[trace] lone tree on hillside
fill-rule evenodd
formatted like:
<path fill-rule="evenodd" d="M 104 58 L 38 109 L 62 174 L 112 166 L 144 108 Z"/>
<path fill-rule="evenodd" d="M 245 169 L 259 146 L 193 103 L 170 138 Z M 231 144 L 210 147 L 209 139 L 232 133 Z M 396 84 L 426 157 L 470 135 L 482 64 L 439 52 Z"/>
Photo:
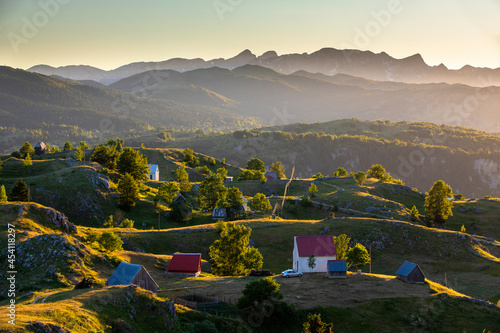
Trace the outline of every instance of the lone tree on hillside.
<path fill-rule="evenodd" d="M 424 206 L 426 213 L 428 221 L 428 226 L 432 226 L 434 223 L 440 225 L 444 225 L 445 221 L 449 216 L 453 216 L 452 210 L 453 204 L 453 195 L 451 187 L 441 180 L 437 180 L 434 184 L 431 189 L 427 194 L 425 198 L 425 202 Z"/>
<path fill-rule="evenodd" d="M 194 152 L 191 148 L 188 148 L 184 149 L 182 153 L 183 153 L 183 161 L 189 163 L 190 163 L 194 162 L 195 156 L 194 157 Z"/>
<path fill-rule="evenodd" d="M 66 141 L 63 147 L 63 151 L 66 151 L 73 150 L 73 147 L 71 143 L 67 140 Z"/>
<path fill-rule="evenodd" d="M 150 170 L 148 163 L 147 158 L 136 150 L 127 146 L 123 151 L 117 161 L 117 171 L 122 174 L 129 174 L 137 181 L 144 181 L 149 179 L 148 175 Z"/>
<path fill-rule="evenodd" d="M 130 174 L 126 173 L 121 179 L 118 183 L 118 187 L 119 199 L 118 206 L 124 210 L 128 210 L 132 207 L 134 207 L 139 198 L 139 190 L 138 185 L 134 178 Z"/>
<path fill-rule="evenodd" d="M 348 176 L 348 173 L 345 168 L 341 167 L 339 167 L 334 174 L 334 176 L 339 177 L 344 177 Z"/>
<path fill-rule="evenodd" d="M 366 179 L 366 177 L 367 177 L 365 172 L 359 171 L 354 174 L 354 179 L 356 180 L 357 184 L 361 186 Z"/>
<path fill-rule="evenodd" d="M 264 277 L 264 278 L 252 281 L 247 283 L 242 291 L 242 296 L 238 299 L 237 303 L 237 307 L 242 310 L 248 308 L 255 306 L 255 305 L 260 306 L 264 305 L 265 302 L 274 302 L 279 301 L 283 299 L 283 295 L 280 291 L 280 285 L 273 278 L 269 277 Z"/>
<path fill-rule="evenodd" d="M 35 150 L 34 150 L 29 142 L 25 142 L 23 146 L 19 149 L 19 153 L 20 153 L 22 158 L 25 159 L 27 155 L 33 155 L 35 152 Z"/>
<path fill-rule="evenodd" d="M 21 201 L 25 202 L 29 201 L 29 190 L 25 182 L 20 178 L 18 179 L 9 193 L 9 201 Z"/>
<path fill-rule="evenodd" d="M 231 276 L 244 275 L 248 270 L 261 268 L 263 263 L 263 258 L 258 249 L 248 246 L 251 233 L 251 229 L 242 225 L 237 225 L 232 222 L 228 222 L 223 225 L 220 234 L 221 238 L 215 241 L 210 247 L 209 255 L 212 261 L 212 273 L 221 276 Z"/>
<path fill-rule="evenodd" d="M 350 239 L 346 234 L 342 234 L 338 236 L 333 236 L 335 246 L 336 250 L 336 259 L 339 260 L 346 260 L 346 257 L 348 249 L 348 245 L 350 241 Z"/>
<path fill-rule="evenodd" d="M 367 174 L 373 178 L 380 179 L 378 180 L 383 180 L 386 174 L 386 171 L 384 167 L 378 164 L 375 164 L 371 166 L 371 167 L 367 172 Z"/>
<path fill-rule="evenodd" d="M 2 185 L 0 187 L 0 203 L 3 203 L 7 201 L 8 200 L 7 197 L 5 187 L 6 186 Z"/>
<path fill-rule="evenodd" d="M 251 170 L 257 170 L 263 172 L 265 172 L 265 166 L 264 162 L 257 158 L 252 158 L 247 162 L 246 169 Z"/>
<path fill-rule="evenodd" d="M 361 266 L 366 264 L 370 262 L 370 259 L 369 254 L 366 248 L 362 244 L 358 243 L 356 245 L 348 250 L 346 256 L 348 266 L 355 265 L 356 270 L 358 270 L 358 266 Z"/>
<path fill-rule="evenodd" d="M 420 221 L 419 212 L 415 205 L 414 205 L 411 210 L 410 214 L 410 218 L 412 222 L 415 222 Z"/>
<path fill-rule="evenodd" d="M 283 179 L 287 176 L 285 176 L 286 167 L 285 169 L 280 161 L 277 161 L 271 165 L 270 170 L 271 172 L 275 172 L 278 174 L 279 178 Z"/>
<path fill-rule="evenodd" d="M 84 153 L 81 148 L 79 145 L 74 154 L 74 156 L 75 160 L 78 161 L 82 161 L 84 157 Z"/>
<path fill-rule="evenodd" d="M 309 188 L 309 192 L 313 198 L 316 195 L 314 194 L 318 192 L 317 186 L 313 183 L 312 183 Z"/>
<path fill-rule="evenodd" d="M 32 166 L 32 162 L 31 155 L 28 154 L 25 158 L 23 164 L 26 167 Z"/>

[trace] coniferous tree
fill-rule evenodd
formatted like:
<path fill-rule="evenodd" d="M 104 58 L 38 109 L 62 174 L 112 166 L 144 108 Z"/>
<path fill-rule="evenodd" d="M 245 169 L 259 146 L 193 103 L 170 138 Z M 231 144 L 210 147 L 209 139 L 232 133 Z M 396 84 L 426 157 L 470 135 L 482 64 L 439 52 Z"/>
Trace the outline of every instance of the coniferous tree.
<path fill-rule="evenodd" d="M 134 207 L 139 198 L 139 190 L 138 185 L 134 178 L 129 174 L 125 174 L 122 178 L 118 183 L 119 202 L 118 205 L 121 209 L 128 210 L 132 207 Z"/>
<path fill-rule="evenodd" d="M 410 214 L 410 218 L 412 222 L 415 222 L 420 221 L 419 214 L 419 212 L 415 205 L 414 205 L 411 210 Z"/>
<path fill-rule="evenodd" d="M 23 164 L 26 167 L 32 166 L 32 162 L 31 155 L 28 154 L 25 158 Z"/>
<path fill-rule="evenodd" d="M 29 201 L 29 190 L 25 182 L 20 178 L 14 185 L 14 186 L 9 193 L 9 201 L 25 201 L 23 202 Z"/>
<path fill-rule="evenodd" d="M 117 150 L 115 146 L 107 146 L 102 144 L 102 145 L 95 147 L 93 152 L 90 158 L 91 161 L 96 162 L 107 168 L 112 170 L 116 170 L 118 157 L 121 155 Z"/>
<path fill-rule="evenodd" d="M 78 147 L 74 154 L 74 157 L 76 161 L 82 161 L 84 156 L 84 153 L 80 147 L 79 145 Z"/>
<path fill-rule="evenodd" d="M 63 151 L 66 151 L 73 150 L 73 147 L 71 143 L 67 140 L 66 141 L 63 147 Z"/>
<path fill-rule="evenodd" d="M 312 194 L 310 195 L 314 197 L 316 195 L 314 194 L 318 192 L 318 190 L 316 184 L 312 183 L 309 188 L 309 193 Z"/>
<path fill-rule="evenodd" d="M 123 151 L 119 157 L 117 161 L 117 171 L 123 174 L 129 174 L 137 181 L 144 181 L 148 179 L 149 169 L 150 169 L 148 164 L 147 157 L 146 157 L 134 149 L 129 147 L 123 149 Z"/>
<path fill-rule="evenodd" d="M 29 142 L 25 142 L 23 146 L 19 149 L 19 153 L 20 153 L 22 158 L 24 159 L 28 156 L 26 155 L 33 155 L 35 152 L 35 150 L 34 150 Z"/>
<path fill-rule="evenodd" d="M 227 172 L 224 168 L 219 168 L 216 173 L 213 173 L 207 176 L 201 183 L 198 188 L 198 196 L 197 198 L 202 208 L 210 210 L 216 208 L 217 202 L 226 200 L 228 188 L 223 184 L 227 174 Z"/>
<path fill-rule="evenodd" d="M 8 199 L 6 193 L 5 187 L 6 186 L 2 185 L 0 187 L 0 203 L 6 202 Z"/>

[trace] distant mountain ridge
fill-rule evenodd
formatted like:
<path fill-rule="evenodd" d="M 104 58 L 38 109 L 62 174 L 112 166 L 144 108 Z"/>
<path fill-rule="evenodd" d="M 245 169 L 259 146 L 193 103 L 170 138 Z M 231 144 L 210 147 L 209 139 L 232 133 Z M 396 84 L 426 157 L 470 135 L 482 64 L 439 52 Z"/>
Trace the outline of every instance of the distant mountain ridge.
<path fill-rule="evenodd" d="M 217 67 L 205 68 L 182 72 L 171 70 L 155 70 L 137 74 L 111 84 L 107 88 L 132 93 L 137 92 L 138 86 L 142 97 L 172 101 L 185 104 L 222 108 L 239 115 L 259 118 L 264 123 L 272 125 L 300 122 L 321 122 L 338 119 L 355 117 L 367 120 L 416 121 L 423 121 L 441 124 L 466 126 L 493 132 L 500 132 L 500 115 L 495 110 L 500 103 L 500 87 L 478 88 L 460 84 L 451 85 L 444 83 L 418 84 L 384 81 L 375 81 L 343 74 L 327 75 L 300 71 L 287 75 L 259 65 L 245 65 L 231 70 Z M 471 107 L 467 102 L 479 93 L 481 101 Z"/>
<path fill-rule="evenodd" d="M 249 50 L 245 50 L 234 57 L 227 59 L 219 58 L 206 61 L 200 58 L 189 59 L 175 58 L 159 62 L 137 62 L 125 65 L 109 71 L 89 66 L 65 66 L 56 68 L 45 65 L 36 65 L 27 70 L 46 75 L 56 75 L 75 80 L 92 80 L 106 84 L 110 84 L 133 75 L 152 70 L 164 70 L 168 69 L 183 72 L 198 69 L 216 67 L 232 69 L 249 64 L 269 68 L 280 73 L 289 74 L 299 71 L 328 75 L 343 74 L 362 77 L 370 80 L 403 82 L 408 83 L 434 83 L 443 82 L 452 84 L 459 83 L 477 87 L 494 86 L 500 86 L 500 68 L 495 69 L 474 67 L 467 65 L 457 70 L 451 70 L 442 64 L 438 66 L 428 66 L 420 54 L 416 54 L 402 59 L 396 59 L 384 52 L 376 54 L 370 51 L 350 50 L 340 50 L 332 48 L 324 48 L 313 53 L 291 54 L 278 55 L 275 51 L 268 51 L 260 56 L 256 56 Z"/>

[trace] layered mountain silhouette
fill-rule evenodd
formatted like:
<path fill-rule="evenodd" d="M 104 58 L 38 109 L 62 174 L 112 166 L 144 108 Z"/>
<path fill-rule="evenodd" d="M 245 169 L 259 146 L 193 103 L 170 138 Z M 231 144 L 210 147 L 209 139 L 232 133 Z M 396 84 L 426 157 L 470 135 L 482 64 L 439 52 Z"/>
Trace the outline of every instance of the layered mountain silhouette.
<path fill-rule="evenodd" d="M 231 70 L 217 67 L 198 69 L 181 73 L 173 70 L 158 70 L 145 72 L 123 79 L 108 86 L 107 88 L 133 93 L 150 98 L 167 100 L 190 105 L 203 105 L 225 109 L 240 115 L 260 118 L 263 123 L 275 125 L 296 122 L 316 122 L 355 117 L 367 120 L 387 119 L 393 121 L 426 121 L 442 124 L 466 126 L 485 130 L 498 132 L 500 128 L 500 115 L 496 111 L 496 105 L 500 105 L 500 87 L 477 88 L 461 84 L 434 83 L 430 84 L 410 84 L 398 82 L 374 81 L 343 74 L 337 74 L 332 76 L 301 71 L 288 75 L 282 74 L 268 68 L 255 65 L 245 65 Z"/>
<path fill-rule="evenodd" d="M 220 58 L 206 61 L 200 58 L 191 59 L 175 58 L 160 62 L 136 62 L 108 71 L 89 66 L 67 66 L 55 68 L 47 65 L 39 65 L 31 67 L 29 71 L 47 75 L 56 75 L 75 80 L 92 80 L 106 84 L 110 84 L 132 75 L 152 70 L 164 70 L 168 69 L 183 72 L 205 68 L 217 67 L 231 69 L 249 64 L 269 68 L 283 74 L 291 74 L 301 70 L 313 73 L 318 73 L 326 75 L 345 74 L 381 81 L 393 81 L 411 83 L 460 83 L 480 87 L 500 85 L 500 69 L 478 68 L 467 65 L 458 70 L 451 70 L 442 64 L 438 66 L 428 66 L 419 53 L 403 59 L 395 59 L 384 52 L 376 54 L 370 51 L 350 50 L 340 50 L 332 48 L 324 48 L 313 53 L 291 54 L 278 55 L 275 51 L 268 51 L 258 57 L 250 51 L 246 50 L 232 58 L 226 59 Z"/>

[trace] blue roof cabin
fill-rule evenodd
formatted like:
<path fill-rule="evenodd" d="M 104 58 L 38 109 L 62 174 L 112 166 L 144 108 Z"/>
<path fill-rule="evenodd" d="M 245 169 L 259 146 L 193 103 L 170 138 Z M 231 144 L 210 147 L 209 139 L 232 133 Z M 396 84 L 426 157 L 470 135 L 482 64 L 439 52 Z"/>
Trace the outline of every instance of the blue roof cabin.
<path fill-rule="evenodd" d="M 399 267 L 399 268 L 396 273 L 397 278 L 408 283 L 424 283 L 425 281 L 425 275 L 417 264 L 406 261 Z"/>

